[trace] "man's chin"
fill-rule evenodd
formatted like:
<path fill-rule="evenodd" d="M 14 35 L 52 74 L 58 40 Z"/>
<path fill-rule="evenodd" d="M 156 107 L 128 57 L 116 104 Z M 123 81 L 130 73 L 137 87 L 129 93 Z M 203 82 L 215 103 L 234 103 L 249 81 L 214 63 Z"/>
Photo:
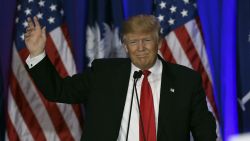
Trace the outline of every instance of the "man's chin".
<path fill-rule="evenodd" d="M 141 69 L 143 70 L 148 69 L 152 66 L 147 62 L 141 61 L 139 62 L 137 62 L 136 66 Z"/>

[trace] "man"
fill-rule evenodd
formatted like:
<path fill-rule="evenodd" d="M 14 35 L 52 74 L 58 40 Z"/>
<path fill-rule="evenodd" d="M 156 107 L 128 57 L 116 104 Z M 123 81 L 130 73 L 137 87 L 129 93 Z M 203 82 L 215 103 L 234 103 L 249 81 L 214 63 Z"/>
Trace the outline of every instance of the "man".
<path fill-rule="evenodd" d="M 25 36 L 25 42 L 30 54 L 26 61 L 28 65 L 30 74 L 46 98 L 52 101 L 68 103 L 84 103 L 86 110 L 86 122 L 81 140 L 88 141 L 113 141 L 117 140 L 122 141 L 128 140 L 133 141 L 189 141 L 190 130 L 191 131 L 195 141 L 216 141 L 215 123 L 214 118 L 208 110 L 206 103 L 206 99 L 199 74 L 183 66 L 172 64 L 164 61 L 161 57 L 157 55 L 158 50 L 161 45 L 161 39 L 159 35 L 160 26 L 157 20 L 154 16 L 144 15 L 139 15 L 130 18 L 123 23 L 121 30 L 123 45 L 130 58 L 118 59 L 98 59 L 93 61 L 92 67 L 86 70 L 81 74 L 77 74 L 71 77 L 61 78 L 45 54 L 44 50 L 46 39 L 45 28 L 41 28 L 36 16 L 33 23 L 29 17 L 28 22 L 28 27 Z"/>

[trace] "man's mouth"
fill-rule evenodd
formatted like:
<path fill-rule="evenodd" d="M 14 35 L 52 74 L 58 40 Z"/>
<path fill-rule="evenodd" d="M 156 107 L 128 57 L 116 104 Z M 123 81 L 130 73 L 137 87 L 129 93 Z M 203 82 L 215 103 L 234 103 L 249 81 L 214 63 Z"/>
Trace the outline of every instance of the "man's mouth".
<path fill-rule="evenodd" d="M 137 54 L 136 57 L 140 58 L 144 58 L 148 56 L 148 54 L 144 53 L 142 54 Z"/>

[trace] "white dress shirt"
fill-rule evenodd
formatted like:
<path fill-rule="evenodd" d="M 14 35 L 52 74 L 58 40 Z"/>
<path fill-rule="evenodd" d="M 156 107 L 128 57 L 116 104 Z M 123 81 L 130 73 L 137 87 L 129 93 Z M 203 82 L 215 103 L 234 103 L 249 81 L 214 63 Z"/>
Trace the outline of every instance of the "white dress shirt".
<path fill-rule="evenodd" d="M 156 132 L 157 134 L 158 124 L 158 115 L 159 111 L 160 93 L 161 85 L 162 67 L 162 63 L 158 58 L 157 60 L 153 67 L 152 67 L 148 70 L 151 72 L 148 78 L 152 91 L 153 97 L 155 114 Z M 130 108 L 130 104 L 131 102 L 133 85 L 134 81 L 133 76 L 134 71 L 136 71 L 141 70 L 131 63 L 131 71 L 129 80 L 129 84 L 127 94 L 126 100 L 121 123 L 119 134 L 117 141 L 126 141 L 127 128 L 128 124 Z M 139 113 L 137 101 L 135 91 L 132 106 L 132 110 L 131 115 L 129 132 L 128 141 L 139 141 Z M 137 89 L 138 97 L 140 103 L 141 88 L 142 82 L 144 76 L 142 75 L 140 79 L 138 80 L 136 85 Z"/>
<path fill-rule="evenodd" d="M 26 64 L 27 64 L 29 68 L 31 68 L 35 66 L 37 64 L 46 56 L 45 51 L 43 53 L 39 54 L 39 55 L 32 58 L 31 59 L 30 55 L 28 56 L 26 60 Z"/>

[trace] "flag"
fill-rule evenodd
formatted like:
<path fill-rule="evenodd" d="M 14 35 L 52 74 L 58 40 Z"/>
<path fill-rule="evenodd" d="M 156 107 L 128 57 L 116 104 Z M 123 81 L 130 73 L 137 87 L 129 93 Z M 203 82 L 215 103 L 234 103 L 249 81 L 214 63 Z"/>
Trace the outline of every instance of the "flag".
<path fill-rule="evenodd" d="M 123 18 L 123 13 L 122 9 L 123 9 L 122 1 L 112 0 L 105 0 L 101 1 L 97 0 L 93 0 L 89 1 L 88 19 L 88 23 L 86 31 L 86 36 L 87 40 L 86 45 L 86 53 L 89 60 L 88 66 L 90 66 L 92 61 L 97 58 L 121 57 L 126 57 L 126 53 L 122 46 L 121 39 L 120 41 L 119 34 L 119 27 L 124 17 Z"/>
<path fill-rule="evenodd" d="M 213 80 L 211 74 L 210 66 L 208 60 L 206 49 L 203 40 L 202 34 L 202 30 L 197 11 L 197 3 L 193 0 L 178 0 L 180 1 L 172 0 L 156 0 L 155 7 L 155 16 L 159 19 L 161 26 L 161 34 L 163 35 L 164 39 L 162 46 L 159 52 L 164 59 L 170 62 L 180 64 L 188 67 L 197 71 L 201 74 L 203 82 L 203 86 L 205 90 L 207 99 L 207 104 L 209 109 L 213 114 L 216 119 L 218 140 L 221 140 L 219 130 L 218 114 L 213 93 Z"/>
<path fill-rule="evenodd" d="M 250 2 L 248 1 L 238 1 L 238 6 L 237 33 L 237 81 L 238 87 L 237 85 L 238 91 L 238 95 L 239 111 L 238 109 L 239 114 L 238 119 L 239 117 L 239 130 L 241 133 L 246 132 L 250 132 L 250 77 L 249 70 L 250 72 L 250 67 L 249 63 L 250 59 L 249 52 L 250 54 L 250 18 L 249 20 L 250 12 Z"/>
<path fill-rule="evenodd" d="M 76 72 L 76 66 L 73 58 L 71 40 L 70 42 L 69 33 L 64 18 L 64 10 L 62 7 L 62 1 L 58 0 L 52 0 L 48 1 L 42 0 L 34 1 L 36 0 L 19 0 L 17 4 L 15 24 L 15 33 L 12 52 L 12 59 L 10 77 L 10 82 L 8 90 L 8 101 L 6 125 L 7 127 L 6 136 L 7 140 L 15 141 L 18 140 L 38 140 L 69 141 L 80 140 L 82 132 L 81 122 L 82 124 L 81 110 L 79 105 L 73 105 L 49 102 L 42 95 L 35 85 L 25 68 L 25 60 L 29 54 L 29 53 L 24 43 L 24 35 L 27 25 L 27 17 L 37 16 L 41 25 L 46 27 L 47 32 L 46 53 L 49 58 L 56 68 L 62 77 L 75 74 Z"/>

